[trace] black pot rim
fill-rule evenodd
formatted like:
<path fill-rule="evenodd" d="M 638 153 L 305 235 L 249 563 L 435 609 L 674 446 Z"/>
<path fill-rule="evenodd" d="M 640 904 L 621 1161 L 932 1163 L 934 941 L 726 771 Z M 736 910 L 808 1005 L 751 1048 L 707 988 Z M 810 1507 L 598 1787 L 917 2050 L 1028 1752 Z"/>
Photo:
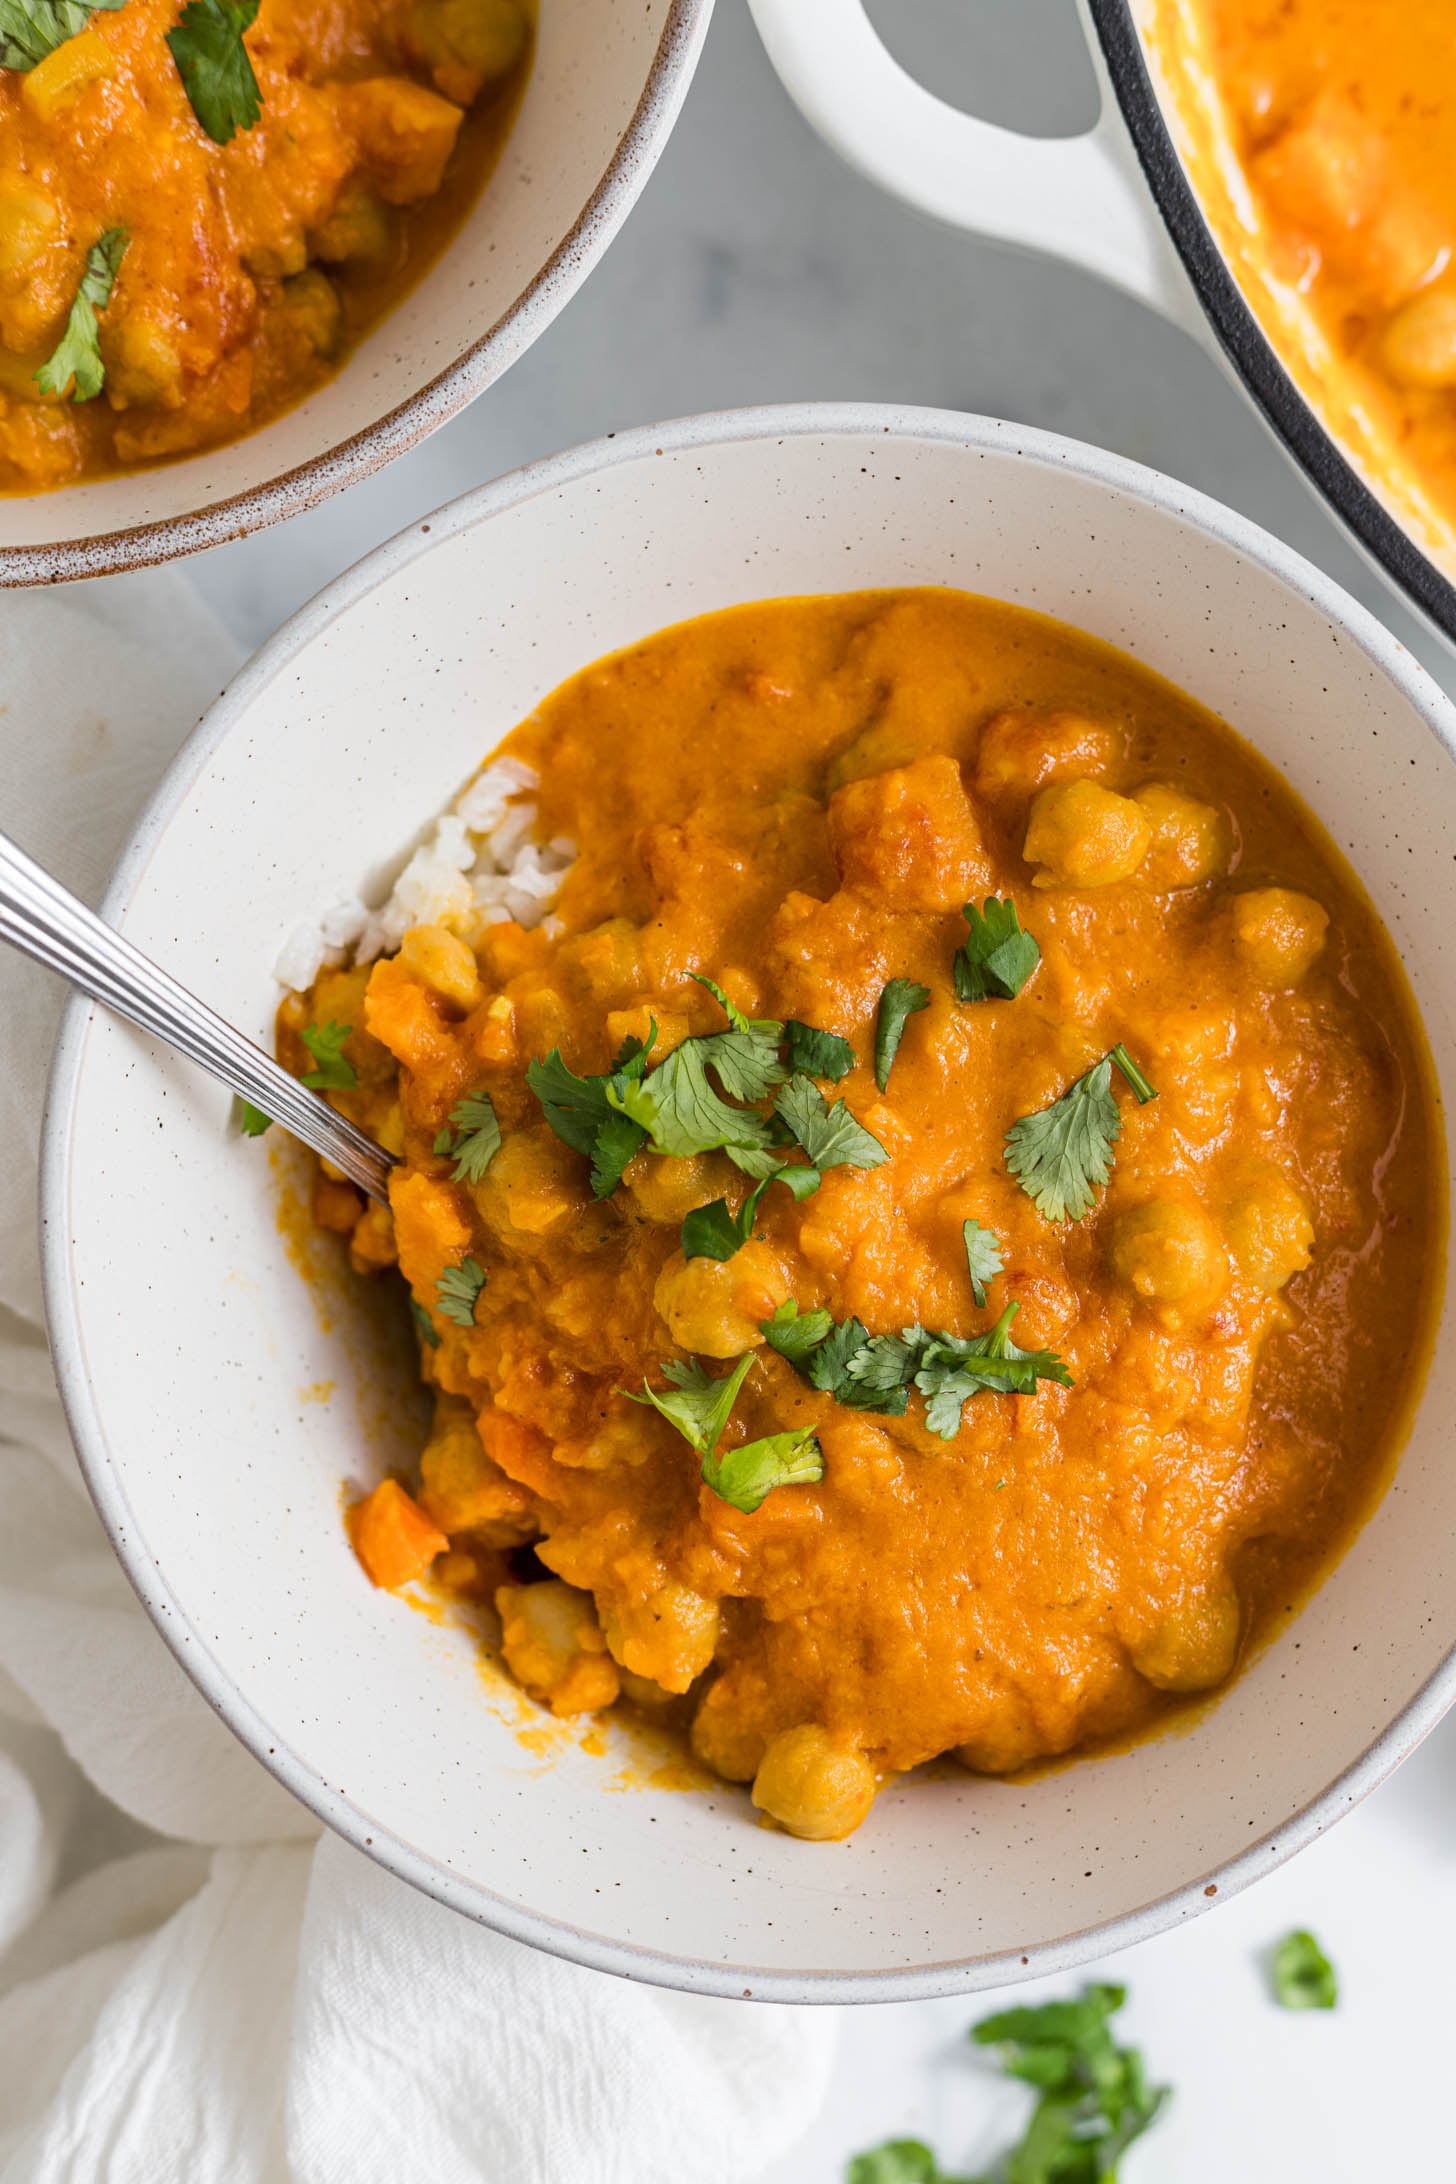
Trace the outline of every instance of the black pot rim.
<path fill-rule="evenodd" d="M 1366 485 L 1290 375 L 1257 320 L 1212 233 L 1180 159 L 1150 75 L 1129 0 L 1087 0 L 1118 103 L 1148 184 L 1204 311 L 1229 361 L 1284 445 L 1367 554 L 1447 640 L 1456 644 L 1456 588 Z"/>

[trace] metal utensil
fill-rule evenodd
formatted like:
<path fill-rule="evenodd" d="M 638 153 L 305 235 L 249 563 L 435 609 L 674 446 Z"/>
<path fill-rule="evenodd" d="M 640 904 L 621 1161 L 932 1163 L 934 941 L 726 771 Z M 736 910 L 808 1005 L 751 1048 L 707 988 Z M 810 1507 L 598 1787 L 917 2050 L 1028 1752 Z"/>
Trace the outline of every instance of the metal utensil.
<path fill-rule="evenodd" d="M 372 1198 L 387 1204 L 387 1183 L 395 1158 L 316 1096 L 67 891 L 0 832 L 0 938 L 68 980 L 120 1016 L 182 1053 L 329 1161 Z"/>

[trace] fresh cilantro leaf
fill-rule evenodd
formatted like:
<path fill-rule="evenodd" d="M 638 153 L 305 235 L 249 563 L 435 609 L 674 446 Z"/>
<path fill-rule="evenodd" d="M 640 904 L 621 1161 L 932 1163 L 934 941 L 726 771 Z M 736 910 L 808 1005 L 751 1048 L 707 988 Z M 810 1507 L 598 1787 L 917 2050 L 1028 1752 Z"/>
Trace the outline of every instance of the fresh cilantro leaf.
<path fill-rule="evenodd" d="M 914 1327 L 903 1330 L 900 1336 L 887 1335 L 867 1337 L 862 1346 L 846 1355 L 845 1369 L 849 1377 L 868 1393 L 884 1394 L 906 1387 L 913 1378 L 926 1343 L 923 1329 Z"/>
<path fill-rule="evenodd" d="M 715 1380 L 698 1361 L 664 1363 L 662 1370 L 672 1385 L 670 1391 L 655 1391 L 645 1382 L 642 1394 L 623 1390 L 630 1400 L 657 1409 L 700 1456 L 711 1453 L 727 1421 L 733 1403 L 752 1362 L 752 1352 L 745 1353 L 729 1376 Z"/>
<path fill-rule="evenodd" d="M 1069 1388 L 1074 1383 L 1063 1359 L 1049 1351 L 1022 1351 L 1009 1339 L 1009 1325 L 1021 1306 L 1013 1299 L 989 1333 L 974 1338 L 925 1334 L 923 1330 L 906 1330 L 922 1337 L 913 1381 L 926 1400 L 927 1429 L 948 1440 L 960 1429 L 963 1401 L 978 1393 L 1032 1393 L 1043 1378 Z"/>
<path fill-rule="evenodd" d="M 833 1329 L 834 1324 L 831 1313 L 821 1307 L 802 1314 L 796 1301 L 790 1298 L 777 1307 L 771 1318 L 760 1323 L 760 1329 L 769 1345 L 805 1376 L 808 1359 Z"/>
<path fill-rule="evenodd" d="M 64 43 L 85 29 L 95 11 L 114 11 L 125 4 L 125 0 L 0 0 L 0 69 L 26 73 Z"/>
<path fill-rule="evenodd" d="M 1076 1080 L 1052 1106 L 1015 1121 L 1005 1138 L 1006 1164 L 1044 1216 L 1053 1221 L 1081 1219 L 1094 1203 L 1097 1189 L 1106 1184 L 1113 1166 L 1113 1147 L 1121 1131 L 1121 1114 L 1110 1088 L 1112 1067 L 1116 1064 L 1143 1104 L 1157 1095 L 1120 1044 Z"/>
<path fill-rule="evenodd" d="M 63 395 L 69 385 L 74 402 L 92 399 L 101 392 L 105 377 L 96 313 L 107 305 L 129 241 L 129 231 L 121 226 L 107 230 L 88 251 L 82 277 L 59 344 L 33 376 L 42 393 Z"/>
<path fill-rule="evenodd" d="M 1003 1269 L 1004 1264 L 999 1239 L 994 1233 L 971 1218 L 963 1223 L 963 1237 L 974 1300 L 977 1306 L 984 1309 L 987 1302 L 987 1286 Z"/>
<path fill-rule="evenodd" d="M 830 1106 L 810 1079 L 801 1076 L 792 1078 L 778 1093 L 774 1109 L 803 1149 L 811 1163 L 820 1169 L 841 1164 L 867 1168 L 883 1164 L 889 1157 L 885 1147 L 856 1118 L 841 1097 Z"/>
<path fill-rule="evenodd" d="M 534 1058 L 527 1064 L 526 1081 L 541 1105 L 551 1129 L 569 1147 L 589 1157 L 594 1151 L 598 1131 L 613 1111 L 606 1098 L 605 1088 L 611 1077 L 604 1075 L 580 1078 L 564 1062 L 559 1049 L 554 1047 L 544 1059 Z"/>
<path fill-rule="evenodd" d="M 312 1024 L 301 1031 L 301 1040 L 317 1065 L 299 1080 L 304 1086 L 314 1089 L 346 1090 L 356 1088 L 358 1080 L 355 1069 L 343 1054 L 343 1048 L 354 1027 L 331 1021 L 322 1025 Z"/>
<path fill-rule="evenodd" d="M 1295 2010 L 1336 2008 L 1338 1998 L 1338 1983 L 1334 1968 L 1313 1935 L 1306 1930 L 1293 1930 L 1279 1942 L 1272 1958 L 1272 1978 L 1275 1998 L 1283 2008 Z"/>
<path fill-rule="evenodd" d="M 711 993 L 729 1019 L 731 1026 L 740 1033 L 750 1029 L 750 1019 L 731 1000 L 722 987 L 704 974 L 689 972 L 689 976 Z"/>
<path fill-rule="evenodd" d="M 438 1348 L 440 1341 L 440 1335 L 429 1312 L 412 1294 L 409 1300 L 411 1313 L 418 1336 L 431 1348 Z"/>
<path fill-rule="evenodd" d="M 847 2171 L 847 2184 L 971 2184 L 971 2180 L 957 2180 L 941 2170 L 932 2149 L 919 2140 L 897 2139 L 852 2158 Z"/>
<path fill-rule="evenodd" d="M 765 1120 L 752 1110 L 730 1106 L 712 1087 L 706 1071 L 711 1061 L 726 1083 L 721 1044 L 738 1041 L 746 1048 L 753 1035 L 734 1032 L 685 1040 L 641 1082 L 610 1081 L 606 1089 L 607 1102 L 641 1127 L 655 1151 L 670 1157 L 689 1157 L 711 1149 L 764 1148 L 769 1142 Z"/>
<path fill-rule="evenodd" d="M 271 1118 L 251 1103 L 238 1097 L 235 1103 L 239 1128 L 242 1134 L 251 1138 L 259 1137 L 271 1127 Z"/>
<path fill-rule="evenodd" d="M 260 118 L 263 98 L 243 38 L 256 16 L 261 0 L 190 0 L 166 39 L 197 121 L 216 144 L 227 145 L 239 128 L 250 129 Z"/>
<path fill-rule="evenodd" d="M 711 1452 L 704 1457 L 701 1476 L 712 1492 L 745 1514 L 755 1513 L 771 1490 L 779 1486 L 820 1482 L 824 1474 L 823 1455 L 813 1427 L 789 1431 L 747 1442 L 718 1455 Z"/>
<path fill-rule="evenodd" d="M 451 1130 L 440 1132 L 433 1150 L 454 1160 L 453 1179 L 474 1185 L 480 1182 L 502 1141 L 500 1128 L 489 1092 L 483 1091 L 466 1096 L 451 1110 L 450 1118 Z"/>
<path fill-rule="evenodd" d="M 889 1075 L 900 1045 L 909 1016 L 928 1007 L 931 998 L 929 989 L 913 981 L 898 978 L 890 981 L 883 988 L 877 1010 L 874 1050 L 875 1081 L 882 1094 L 887 1090 Z"/>
<path fill-rule="evenodd" d="M 1121 1986 L 1092 1985 L 1077 2000 L 1006 2010 L 984 2019 L 971 2030 L 978 2045 L 999 2047 L 1005 2073 L 1035 2087 L 1040 2095 L 1020 2144 L 1009 2152 L 1003 2168 L 1009 2184 L 1115 2184 L 1122 2154 L 1153 2125 L 1169 2097 L 1167 2088 L 1149 2087 L 1140 2051 L 1116 2045 L 1107 2021 L 1126 2001 Z"/>
<path fill-rule="evenodd" d="M 459 1266 L 445 1269 L 438 1278 L 436 1284 L 437 1307 L 442 1316 L 460 1326 L 469 1327 L 475 1324 L 476 1305 L 486 1280 L 484 1271 L 473 1257 L 467 1257 Z"/>
<path fill-rule="evenodd" d="M 807 1375 L 812 1385 L 830 1395 L 844 1407 L 893 1416 L 904 1415 L 908 1407 L 908 1391 L 900 1385 L 887 1390 L 861 1383 L 851 1370 L 854 1361 L 869 1348 L 872 1339 L 857 1318 L 852 1317 L 841 1325 L 835 1326 L 808 1360 Z"/>
<path fill-rule="evenodd" d="M 598 1200 L 610 1196 L 620 1183 L 626 1166 L 645 1142 L 645 1135 L 640 1126 L 624 1115 L 613 1112 L 601 1125 L 592 1150 L 591 1175 L 593 1194 Z"/>
<path fill-rule="evenodd" d="M 839 1035 L 790 1019 L 785 1023 L 788 1069 L 791 1075 L 805 1074 L 838 1082 L 855 1067 L 855 1052 L 850 1042 Z"/>
<path fill-rule="evenodd" d="M 762 1198 L 772 1182 L 779 1181 L 788 1186 L 797 1202 L 801 1201 L 818 1188 L 822 1179 L 819 1169 L 804 1163 L 776 1167 L 763 1177 L 734 1214 L 722 1197 L 690 1211 L 682 1223 L 681 1246 L 685 1260 L 704 1256 L 726 1262 L 749 1240 Z"/>
<path fill-rule="evenodd" d="M 1014 901 L 987 897 L 981 910 L 968 901 L 962 908 L 969 930 L 966 942 L 956 954 L 953 967 L 955 987 L 959 1000 L 971 1002 L 994 998 L 1013 998 L 1021 990 L 1041 960 L 1038 942 L 1022 928 Z"/>

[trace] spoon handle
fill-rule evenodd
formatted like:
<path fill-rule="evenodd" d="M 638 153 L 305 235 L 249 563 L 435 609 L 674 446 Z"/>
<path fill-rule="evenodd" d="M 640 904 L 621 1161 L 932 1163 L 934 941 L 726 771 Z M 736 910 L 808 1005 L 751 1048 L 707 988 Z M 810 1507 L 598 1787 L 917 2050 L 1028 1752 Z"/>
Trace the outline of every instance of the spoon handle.
<path fill-rule="evenodd" d="M 326 1158 L 371 1197 L 385 1203 L 393 1157 L 306 1088 L 67 891 L 0 832 L 0 939 L 62 976 L 132 1024 L 179 1051 Z"/>

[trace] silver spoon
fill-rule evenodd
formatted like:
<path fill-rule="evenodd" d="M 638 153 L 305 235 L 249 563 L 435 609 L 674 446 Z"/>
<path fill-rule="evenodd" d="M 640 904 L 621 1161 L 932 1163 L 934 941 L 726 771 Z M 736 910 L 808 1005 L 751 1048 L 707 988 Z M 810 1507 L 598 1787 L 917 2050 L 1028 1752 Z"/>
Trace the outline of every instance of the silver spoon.
<path fill-rule="evenodd" d="M 387 1183 L 395 1158 L 336 1112 L 95 915 L 0 832 L 0 938 L 62 976 L 120 1016 L 184 1054 L 329 1161 L 372 1198 L 387 1204 Z"/>

